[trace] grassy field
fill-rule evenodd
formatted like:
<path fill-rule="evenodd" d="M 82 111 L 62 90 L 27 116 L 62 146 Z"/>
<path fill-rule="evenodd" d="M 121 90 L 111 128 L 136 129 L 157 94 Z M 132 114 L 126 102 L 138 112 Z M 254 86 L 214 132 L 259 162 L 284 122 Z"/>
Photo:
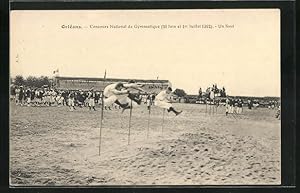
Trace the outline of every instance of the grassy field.
<path fill-rule="evenodd" d="M 152 108 L 150 122 L 149 137 L 147 138 L 148 113 L 145 106 L 134 107 L 132 114 L 132 124 L 129 146 L 128 137 L 129 111 L 125 111 L 122 115 L 120 110 L 105 111 L 102 136 L 101 157 L 98 153 L 99 141 L 100 111 L 89 111 L 86 107 L 70 112 L 67 107 L 22 107 L 11 104 L 10 117 L 10 185 L 20 186 L 71 185 L 185 185 L 276 184 L 280 184 L 280 163 L 280 120 L 274 118 L 275 110 L 261 108 L 250 110 L 244 108 L 243 114 L 236 117 L 230 116 L 225 117 L 225 107 L 219 107 L 216 114 L 212 115 L 205 113 L 205 105 L 189 104 L 173 104 L 177 108 L 183 110 L 183 113 L 176 117 L 170 113 L 165 112 L 164 125 L 162 129 L 163 115 L 163 110 L 156 107 Z"/>

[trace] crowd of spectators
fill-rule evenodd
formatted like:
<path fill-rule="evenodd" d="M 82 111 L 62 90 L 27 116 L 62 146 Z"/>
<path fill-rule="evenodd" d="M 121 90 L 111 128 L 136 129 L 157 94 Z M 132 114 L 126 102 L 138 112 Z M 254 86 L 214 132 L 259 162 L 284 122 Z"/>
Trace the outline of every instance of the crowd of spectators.
<path fill-rule="evenodd" d="M 89 104 L 93 102 L 98 105 L 100 102 L 101 93 L 92 89 L 88 91 L 78 90 L 59 90 L 54 88 L 50 88 L 47 86 L 40 88 L 21 86 L 11 86 L 10 92 L 11 100 L 15 102 L 16 105 L 25 106 L 34 106 L 38 107 L 47 106 L 70 106 L 74 106 L 83 107 L 92 107 L 96 105 Z"/>

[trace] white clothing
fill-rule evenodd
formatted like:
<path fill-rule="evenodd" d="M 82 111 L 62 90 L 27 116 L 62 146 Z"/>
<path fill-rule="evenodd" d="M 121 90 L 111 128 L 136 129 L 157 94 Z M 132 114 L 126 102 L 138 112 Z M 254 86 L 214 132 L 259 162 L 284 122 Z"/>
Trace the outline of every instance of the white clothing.
<path fill-rule="evenodd" d="M 89 101 L 89 107 L 95 107 L 95 99 L 94 98 L 90 98 Z"/>
<path fill-rule="evenodd" d="M 151 100 L 149 99 L 146 100 L 147 106 L 151 106 Z"/>
<path fill-rule="evenodd" d="M 69 98 L 68 102 L 70 107 L 72 106 L 73 108 L 75 106 L 74 102 L 74 98 Z"/>
<path fill-rule="evenodd" d="M 237 107 L 237 114 L 241 114 L 242 112 L 242 107 Z"/>
<path fill-rule="evenodd" d="M 128 101 L 127 98 L 128 94 L 123 91 L 117 90 L 116 87 L 117 83 L 113 83 L 115 84 L 111 84 L 106 87 L 105 88 L 103 92 L 104 96 L 105 96 L 104 101 L 104 105 L 107 106 L 111 106 L 117 99 L 120 103 L 124 104 Z"/>
<path fill-rule="evenodd" d="M 56 100 L 58 104 L 62 104 L 64 99 L 65 98 L 61 96 L 57 96 Z"/>
<path fill-rule="evenodd" d="M 164 91 L 162 91 L 156 96 L 154 101 L 154 105 L 162 108 L 168 109 L 173 106 L 172 105 L 171 103 L 170 103 L 168 99 L 169 95 L 166 91 L 165 89 Z"/>
<path fill-rule="evenodd" d="M 154 105 L 165 109 L 168 109 L 172 107 L 172 104 L 165 101 L 161 101 L 155 100 L 154 103 Z"/>
<path fill-rule="evenodd" d="M 210 99 L 214 99 L 215 97 L 215 95 L 213 91 L 211 91 L 210 94 Z"/>
<path fill-rule="evenodd" d="M 233 106 L 229 106 L 229 110 L 228 113 L 233 113 L 234 106 L 233 108 Z"/>
<path fill-rule="evenodd" d="M 155 100 L 164 101 L 168 101 L 169 94 L 167 94 L 166 90 L 162 91 L 155 97 Z"/>

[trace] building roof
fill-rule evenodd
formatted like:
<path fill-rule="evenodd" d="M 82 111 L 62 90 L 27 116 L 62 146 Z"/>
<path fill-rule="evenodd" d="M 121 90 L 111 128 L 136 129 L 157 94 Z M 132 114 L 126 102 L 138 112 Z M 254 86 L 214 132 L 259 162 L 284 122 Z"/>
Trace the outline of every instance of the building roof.
<path fill-rule="evenodd" d="M 167 83 L 170 81 L 166 80 L 162 80 L 148 79 L 126 79 L 110 78 L 105 78 L 107 79 L 102 78 L 98 78 L 84 77 L 66 77 L 56 76 L 58 77 L 54 77 L 58 80 L 80 80 L 95 81 L 99 81 L 116 82 L 128 82 L 129 80 L 133 80 L 140 83 Z"/>

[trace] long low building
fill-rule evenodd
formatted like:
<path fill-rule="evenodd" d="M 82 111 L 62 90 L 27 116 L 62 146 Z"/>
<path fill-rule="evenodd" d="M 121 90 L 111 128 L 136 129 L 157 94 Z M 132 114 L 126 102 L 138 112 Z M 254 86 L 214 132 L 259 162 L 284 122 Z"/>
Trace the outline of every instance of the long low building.
<path fill-rule="evenodd" d="M 170 84 L 169 80 L 156 80 L 134 79 L 125 79 L 109 78 L 103 79 L 105 78 L 101 78 L 79 77 L 63 77 L 59 76 L 54 78 L 54 85 L 57 89 L 70 90 L 89 90 L 90 88 L 94 88 L 94 90 L 101 91 L 103 91 L 106 86 L 110 84 L 119 82 L 126 83 L 130 80 L 134 80 L 136 83 L 141 84 L 143 89 L 149 93 L 157 94 L 158 93 L 162 90 L 166 89 Z"/>

